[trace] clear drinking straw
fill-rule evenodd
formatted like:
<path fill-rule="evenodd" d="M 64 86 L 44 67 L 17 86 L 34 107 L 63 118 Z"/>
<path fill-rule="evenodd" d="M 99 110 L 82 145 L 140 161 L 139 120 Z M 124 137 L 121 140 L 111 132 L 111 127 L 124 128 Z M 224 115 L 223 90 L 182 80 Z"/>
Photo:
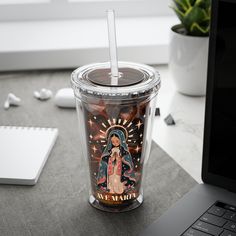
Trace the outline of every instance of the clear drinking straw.
<path fill-rule="evenodd" d="M 114 10 L 107 10 L 107 18 L 108 32 L 109 46 L 110 56 L 111 74 L 111 85 L 118 85 L 118 80 L 119 74 L 118 69 L 117 50 L 116 34 L 115 21 L 115 15 Z"/>

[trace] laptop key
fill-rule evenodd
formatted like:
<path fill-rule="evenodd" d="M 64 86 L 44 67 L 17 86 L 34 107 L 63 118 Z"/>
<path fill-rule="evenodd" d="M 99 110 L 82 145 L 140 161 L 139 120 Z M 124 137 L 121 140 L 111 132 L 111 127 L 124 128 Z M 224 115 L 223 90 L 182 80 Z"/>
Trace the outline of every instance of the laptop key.
<path fill-rule="evenodd" d="M 209 236 L 209 234 L 202 232 L 191 228 L 187 230 L 182 236 Z"/>
<path fill-rule="evenodd" d="M 225 214 L 226 210 L 220 207 L 218 207 L 214 205 L 214 206 L 211 207 L 208 211 L 208 213 L 218 216 L 223 216 Z"/>
<path fill-rule="evenodd" d="M 200 221 L 197 221 L 197 222 L 193 224 L 192 228 L 196 229 L 203 232 L 216 236 L 219 236 L 220 234 L 223 230 L 223 229 L 213 225 Z"/>
<path fill-rule="evenodd" d="M 231 211 L 232 211 L 236 212 L 236 207 L 231 205 L 226 205 L 225 208 Z"/>
<path fill-rule="evenodd" d="M 236 236 L 236 233 L 230 232 L 232 231 L 225 230 L 224 231 L 221 235 L 222 236 Z"/>
<path fill-rule="evenodd" d="M 208 223 L 213 224 L 217 226 L 221 227 L 228 221 L 224 219 L 217 216 L 211 214 L 205 213 L 200 219 L 200 220 Z"/>
<path fill-rule="evenodd" d="M 230 221 L 223 227 L 226 229 L 230 230 L 234 232 L 236 232 L 236 223 Z"/>
<path fill-rule="evenodd" d="M 231 211 L 228 211 L 222 216 L 226 219 L 231 220 L 235 222 L 236 222 L 236 213 Z"/>

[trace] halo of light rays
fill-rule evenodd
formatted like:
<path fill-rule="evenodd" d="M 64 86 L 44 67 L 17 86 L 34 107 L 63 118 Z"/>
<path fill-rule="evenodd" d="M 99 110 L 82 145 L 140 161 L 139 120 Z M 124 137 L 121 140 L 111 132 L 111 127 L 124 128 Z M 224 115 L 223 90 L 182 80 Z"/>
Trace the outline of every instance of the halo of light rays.
<path fill-rule="evenodd" d="M 101 156 L 107 145 L 107 140 L 111 131 L 115 129 L 122 130 L 127 140 L 122 141 L 127 143 L 130 152 L 134 154 L 137 157 L 134 157 L 135 165 L 140 165 L 140 157 L 138 156 L 142 149 L 143 138 L 141 126 L 143 125 L 143 119 L 129 120 L 120 118 L 114 119 L 116 118 L 109 118 L 99 119 L 98 117 L 92 116 L 88 121 L 89 128 L 91 133 L 89 135 L 89 144 L 91 152 L 91 161 L 98 163 L 101 161 Z"/>
<path fill-rule="evenodd" d="M 128 136 L 128 132 L 127 130 L 124 126 L 118 125 L 111 125 L 106 131 L 106 139 L 109 137 L 109 133 L 113 130 L 117 128 L 118 129 L 122 130 L 124 133 L 127 140 Z"/>
<path fill-rule="evenodd" d="M 107 127 L 103 122 L 102 125 L 104 128 L 108 128 Z"/>
<path fill-rule="evenodd" d="M 95 139 L 99 138 L 101 143 L 103 147 L 106 146 L 107 139 L 111 130 L 118 129 L 122 130 L 124 132 L 126 139 L 127 144 L 132 144 L 136 143 L 136 137 L 134 134 L 135 131 L 140 129 L 141 125 L 143 125 L 142 121 L 138 120 L 137 122 L 133 123 L 133 122 L 126 119 L 125 119 L 118 118 L 120 119 L 111 118 L 109 119 L 103 120 L 100 127 L 99 132 L 96 136 L 97 137 L 93 137 L 91 134 L 89 135 L 90 139 Z M 91 123 L 92 124 L 97 123 L 98 120 L 94 121 L 93 122 L 90 118 L 89 123 L 90 124 Z M 142 137 L 142 134 L 140 134 L 139 137 Z M 93 118 L 95 119 L 95 115 Z"/>

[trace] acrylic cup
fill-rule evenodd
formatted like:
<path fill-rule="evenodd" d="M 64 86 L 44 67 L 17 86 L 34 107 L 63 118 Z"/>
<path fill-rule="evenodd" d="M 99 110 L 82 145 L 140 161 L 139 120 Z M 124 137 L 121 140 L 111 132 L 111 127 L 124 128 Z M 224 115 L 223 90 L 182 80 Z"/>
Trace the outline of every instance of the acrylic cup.
<path fill-rule="evenodd" d="M 89 194 L 89 203 L 96 208 L 106 211 L 113 212 L 121 212 L 131 210 L 141 205 L 143 201 L 143 191 L 142 182 L 145 164 L 149 156 L 151 145 L 151 132 L 153 128 L 153 121 L 155 110 L 156 99 L 160 86 L 160 76 L 153 68 L 146 65 L 128 62 L 119 62 L 119 77 L 117 85 L 111 85 L 110 63 L 99 63 L 86 65 L 77 69 L 72 73 L 71 80 L 72 87 L 75 95 L 81 145 L 83 154 L 88 163 L 90 183 Z"/>

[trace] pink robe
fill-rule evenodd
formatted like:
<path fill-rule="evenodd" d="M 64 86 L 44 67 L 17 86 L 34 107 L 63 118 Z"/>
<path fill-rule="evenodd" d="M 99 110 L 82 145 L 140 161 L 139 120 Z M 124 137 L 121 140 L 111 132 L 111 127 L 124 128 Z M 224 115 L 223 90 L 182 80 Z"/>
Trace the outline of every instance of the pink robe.
<path fill-rule="evenodd" d="M 121 174 L 122 166 L 122 162 L 121 158 L 114 163 L 112 160 L 112 158 L 109 158 L 108 165 L 108 188 L 110 191 L 110 193 L 114 193 L 121 194 L 124 192 L 124 185 L 121 181 Z"/>

